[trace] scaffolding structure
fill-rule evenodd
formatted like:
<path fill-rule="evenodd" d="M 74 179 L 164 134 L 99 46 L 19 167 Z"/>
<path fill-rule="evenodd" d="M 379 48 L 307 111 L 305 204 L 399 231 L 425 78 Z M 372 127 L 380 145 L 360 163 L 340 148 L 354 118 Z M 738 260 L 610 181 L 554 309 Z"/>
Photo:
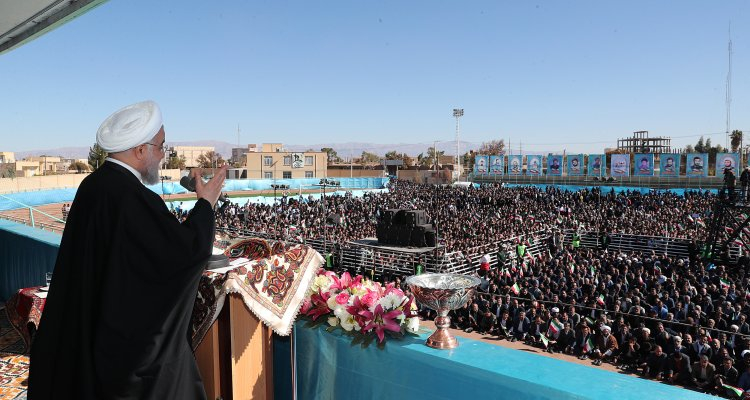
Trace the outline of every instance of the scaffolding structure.
<path fill-rule="evenodd" d="M 671 146 L 671 138 L 667 137 L 649 137 L 649 131 L 634 131 L 632 137 L 617 140 L 617 149 L 632 153 L 652 153 L 656 154 L 665 153 L 672 153 L 674 149 Z"/>

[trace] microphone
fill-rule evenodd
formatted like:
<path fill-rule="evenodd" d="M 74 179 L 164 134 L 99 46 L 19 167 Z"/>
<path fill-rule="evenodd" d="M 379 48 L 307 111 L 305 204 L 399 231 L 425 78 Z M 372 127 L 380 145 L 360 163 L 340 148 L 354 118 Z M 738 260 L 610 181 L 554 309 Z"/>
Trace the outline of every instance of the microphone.
<path fill-rule="evenodd" d="M 186 189 L 191 192 L 195 192 L 196 188 L 196 184 L 195 179 L 194 177 L 184 176 L 180 179 L 180 185 L 184 187 Z"/>
<path fill-rule="evenodd" d="M 186 189 L 191 192 L 195 192 L 196 188 L 196 184 L 195 177 L 183 176 L 180 180 L 180 185 Z M 229 199 L 227 193 L 221 193 L 218 198 L 218 199 L 222 204 L 219 210 L 223 211 L 229 203 Z"/>

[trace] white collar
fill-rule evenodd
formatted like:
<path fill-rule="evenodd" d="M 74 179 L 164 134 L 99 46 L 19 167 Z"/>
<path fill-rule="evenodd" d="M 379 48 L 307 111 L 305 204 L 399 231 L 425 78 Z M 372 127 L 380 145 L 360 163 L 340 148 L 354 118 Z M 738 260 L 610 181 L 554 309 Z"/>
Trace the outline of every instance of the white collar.
<path fill-rule="evenodd" d="M 131 166 L 119 160 L 109 157 L 108 157 L 104 160 L 107 161 L 112 162 L 121 166 L 125 168 L 133 174 L 138 180 L 142 182 L 142 176 L 140 172 L 139 172 Z"/>

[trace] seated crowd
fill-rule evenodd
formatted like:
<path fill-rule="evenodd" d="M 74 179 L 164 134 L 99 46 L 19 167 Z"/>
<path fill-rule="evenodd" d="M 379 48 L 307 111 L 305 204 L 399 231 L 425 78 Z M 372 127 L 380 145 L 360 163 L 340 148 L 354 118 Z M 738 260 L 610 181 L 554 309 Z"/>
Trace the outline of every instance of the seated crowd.
<path fill-rule="evenodd" d="M 483 282 L 472 303 L 452 312 L 453 327 L 541 347 L 546 351 L 563 353 L 583 359 L 591 359 L 596 366 L 607 361 L 626 371 L 638 372 L 642 376 L 732 398 L 733 393 L 723 385 L 750 390 L 750 325 L 747 320 L 750 310 L 748 283 L 744 269 L 732 270 L 695 259 L 675 259 L 655 254 L 624 254 L 603 249 L 557 248 L 552 247 L 548 253 L 493 267 L 483 275 Z M 423 309 L 426 317 L 431 310 Z"/>

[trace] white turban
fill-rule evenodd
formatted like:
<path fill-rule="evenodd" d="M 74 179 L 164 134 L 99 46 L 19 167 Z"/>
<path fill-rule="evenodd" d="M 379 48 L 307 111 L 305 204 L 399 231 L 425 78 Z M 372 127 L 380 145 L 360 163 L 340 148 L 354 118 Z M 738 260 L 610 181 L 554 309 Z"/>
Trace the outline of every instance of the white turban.
<path fill-rule="evenodd" d="M 97 132 L 97 142 L 104 151 L 111 153 L 124 151 L 147 142 L 157 134 L 163 125 L 161 112 L 159 107 L 154 101 L 143 101 L 123 108 L 110 115 L 101 125 Z"/>

